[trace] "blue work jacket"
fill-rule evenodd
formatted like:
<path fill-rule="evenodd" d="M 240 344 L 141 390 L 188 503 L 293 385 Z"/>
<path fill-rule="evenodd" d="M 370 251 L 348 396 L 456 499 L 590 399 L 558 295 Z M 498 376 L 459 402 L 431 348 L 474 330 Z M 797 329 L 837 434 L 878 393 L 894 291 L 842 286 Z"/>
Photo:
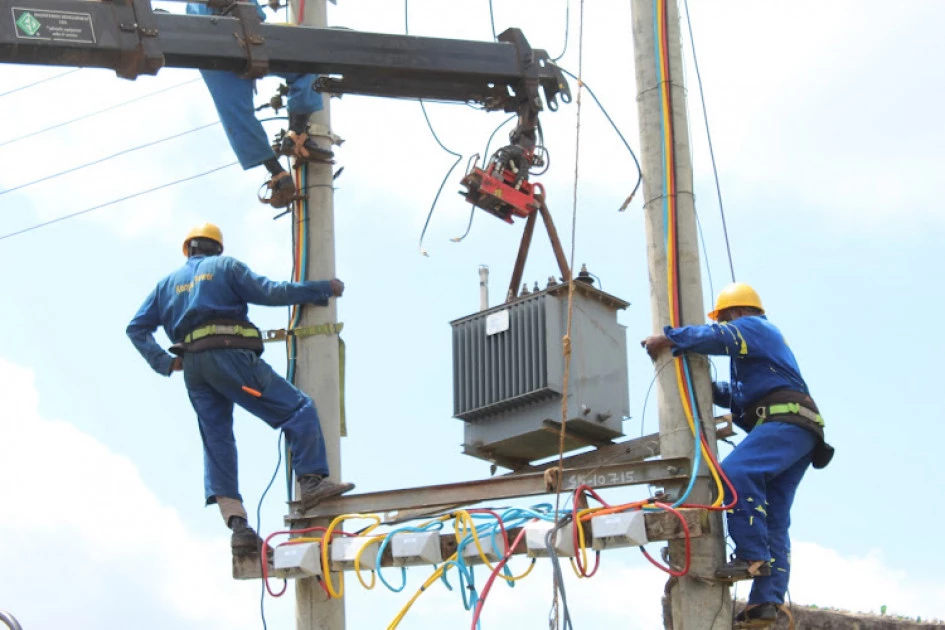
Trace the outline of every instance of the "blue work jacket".
<path fill-rule="evenodd" d="M 248 305 L 285 306 L 296 304 L 326 305 L 333 292 L 329 281 L 277 282 L 254 273 L 243 263 L 229 256 L 198 256 L 189 257 L 186 264 L 160 281 L 144 302 L 127 327 L 126 332 L 134 345 L 155 371 L 169 376 L 174 357 L 167 352 L 155 341 L 153 334 L 160 325 L 172 343 L 182 342 L 186 334 L 205 322 L 221 319 L 247 321 Z"/>
<path fill-rule="evenodd" d="M 795 358 L 779 330 L 764 315 L 758 316 L 744 316 L 730 322 L 677 328 L 666 327 L 664 334 L 674 343 L 673 354 L 678 355 L 688 351 L 706 355 L 726 355 L 730 357 L 730 382 L 718 382 L 713 384 L 713 397 L 716 405 L 731 409 L 735 420 L 739 419 L 747 407 L 777 389 L 789 389 L 809 395 L 809 390 L 801 374 Z"/>

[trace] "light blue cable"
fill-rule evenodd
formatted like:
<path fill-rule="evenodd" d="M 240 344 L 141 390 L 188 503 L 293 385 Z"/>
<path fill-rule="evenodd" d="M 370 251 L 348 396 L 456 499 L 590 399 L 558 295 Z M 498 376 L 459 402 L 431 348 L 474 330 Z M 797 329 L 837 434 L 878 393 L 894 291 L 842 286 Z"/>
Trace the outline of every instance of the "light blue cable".
<path fill-rule="evenodd" d="M 391 591 L 397 593 L 401 592 L 406 587 L 406 568 L 401 566 L 402 584 L 399 588 L 395 588 L 390 585 L 383 576 L 381 568 L 382 566 L 381 562 L 383 553 L 394 535 L 403 532 L 415 532 L 420 533 L 432 530 L 441 530 L 443 526 L 443 521 L 438 521 L 423 527 L 404 527 L 396 529 L 387 534 L 379 547 L 376 557 L 376 573 L 381 582 Z"/>

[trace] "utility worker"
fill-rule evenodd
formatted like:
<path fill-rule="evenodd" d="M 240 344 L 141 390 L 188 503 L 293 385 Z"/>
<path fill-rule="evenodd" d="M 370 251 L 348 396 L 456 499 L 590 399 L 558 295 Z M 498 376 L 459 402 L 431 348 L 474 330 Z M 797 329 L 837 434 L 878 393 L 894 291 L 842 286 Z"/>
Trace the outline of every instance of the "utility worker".
<path fill-rule="evenodd" d="M 345 286 L 340 280 L 292 282 L 275 282 L 253 273 L 244 263 L 223 255 L 223 239 L 219 227 L 208 223 L 190 230 L 182 244 L 187 263 L 160 281 L 125 330 L 134 345 L 154 370 L 165 377 L 182 370 L 187 392 L 197 416 L 204 452 L 206 505 L 217 504 L 228 527 L 232 530 L 231 546 L 235 555 L 258 552 L 260 538 L 248 525 L 247 514 L 238 488 L 237 451 L 233 431 L 234 402 L 270 425 L 284 431 L 292 457 L 292 464 L 301 488 L 301 502 L 306 509 L 320 500 L 352 490 L 353 484 L 328 482 L 329 468 L 317 410 L 311 399 L 284 379 L 259 357 L 264 349 L 260 332 L 247 318 L 248 303 L 275 306 L 299 304 L 327 305 L 330 297 L 341 297 Z M 157 344 L 152 333 L 161 325 L 178 357 L 172 356 Z"/>
<path fill-rule="evenodd" d="M 647 337 L 642 343 L 654 361 L 663 349 L 671 348 L 674 356 L 687 352 L 709 355 L 727 355 L 730 359 L 731 382 L 712 383 L 715 405 L 731 409 L 734 422 L 748 434 L 721 465 L 737 494 L 737 503 L 727 516 L 729 532 L 736 546 L 733 560 L 715 574 L 720 581 L 754 579 L 748 606 L 735 620 L 741 622 L 773 622 L 784 600 L 790 573 L 790 545 L 788 533 L 791 506 L 798 486 L 812 460 L 817 468 L 826 467 L 833 450 L 824 441 L 824 423 L 801 375 L 796 360 L 780 332 L 767 318 L 758 294 L 748 284 L 734 283 L 721 290 L 709 318 L 719 323 L 677 328 L 665 327 L 664 334 Z M 726 489 L 726 504 L 731 502 L 730 492 Z"/>
<path fill-rule="evenodd" d="M 264 164 L 271 176 L 266 183 L 268 196 L 259 199 L 277 208 L 282 208 L 301 198 L 288 172 L 282 167 L 261 123 L 256 117 L 253 100 L 254 81 L 232 72 L 201 69 L 200 73 L 210 93 L 230 144 L 244 171 Z M 329 162 L 333 156 L 332 150 L 319 146 L 309 134 L 309 118 L 312 113 L 323 109 L 322 95 L 312 87 L 318 75 L 280 74 L 286 80 L 288 89 L 287 110 L 289 118 L 289 131 L 277 147 L 279 154 L 294 157 L 297 164 L 312 162 Z M 190 15 L 219 15 L 220 10 L 209 7 L 210 3 L 188 3 L 186 9 Z M 265 21 L 265 14 L 257 2 L 257 10 L 261 20 Z"/>

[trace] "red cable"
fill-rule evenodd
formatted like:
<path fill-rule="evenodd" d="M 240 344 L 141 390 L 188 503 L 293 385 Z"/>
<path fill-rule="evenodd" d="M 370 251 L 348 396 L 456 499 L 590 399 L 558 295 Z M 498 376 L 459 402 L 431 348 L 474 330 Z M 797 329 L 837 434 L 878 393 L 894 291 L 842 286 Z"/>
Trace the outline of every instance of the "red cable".
<path fill-rule="evenodd" d="M 284 580 L 284 584 L 282 590 L 277 593 L 272 590 L 269 585 L 268 566 L 268 555 L 269 541 L 276 536 L 280 535 L 299 534 L 307 533 L 315 531 L 320 531 L 324 533 L 327 529 L 324 527 L 313 527 L 300 530 L 285 530 L 275 532 L 266 537 L 261 547 L 260 558 L 262 577 L 267 591 L 272 597 L 277 598 L 285 594 L 287 587 L 287 580 Z"/>
<path fill-rule="evenodd" d="M 297 23 L 301 25 L 304 21 L 305 5 L 305 0 L 299 0 L 299 10 Z"/>
<path fill-rule="evenodd" d="M 684 532 L 685 548 L 685 562 L 682 571 L 677 571 L 668 566 L 664 566 L 651 557 L 641 544 L 640 550 L 649 562 L 659 569 L 675 577 L 681 577 L 685 575 L 689 572 L 691 560 L 691 540 L 689 527 L 685 519 L 677 510 L 666 504 L 656 502 L 655 506 L 672 513 L 679 519 Z"/>
<path fill-rule="evenodd" d="M 737 504 L 738 498 L 738 494 L 736 490 L 712 452 L 708 447 L 705 436 L 701 435 L 702 443 L 710 459 L 712 464 L 731 492 L 732 496 L 732 501 L 728 504 L 720 506 L 716 506 L 696 504 L 685 504 L 678 507 L 699 508 L 715 511 L 726 511 L 732 509 Z"/>
<path fill-rule="evenodd" d="M 476 630 L 485 600 L 496 578 L 510 558 L 513 553 L 525 536 L 526 530 L 524 526 L 503 558 L 495 567 L 485 584 L 480 597 L 476 605 L 472 619 L 471 630 Z"/>
<path fill-rule="evenodd" d="M 599 494 L 586 484 L 582 484 L 576 488 L 572 502 L 572 540 L 575 551 L 575 558 L 578 574 L 582 577 L 589 578 L 594 576 L 600 567 L 600 551 L 596 551 L 594 568 L 588 573 L 583 564 L 582 555 L 579 551 L 582 542 L 579 538 L 577 523 L 578 521 L 578 501 L 582 494 L 586 493 L 590 495 L 606 508 L 612 507 L 608 503 L 601 498 Z"/>

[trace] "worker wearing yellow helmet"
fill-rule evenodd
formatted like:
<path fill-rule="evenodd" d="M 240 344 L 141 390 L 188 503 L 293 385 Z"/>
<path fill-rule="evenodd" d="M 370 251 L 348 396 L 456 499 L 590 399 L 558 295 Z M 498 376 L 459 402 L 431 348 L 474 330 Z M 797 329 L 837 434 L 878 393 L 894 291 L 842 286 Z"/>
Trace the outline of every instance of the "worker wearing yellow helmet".
<path fill-rule="evenodd" d="M 155 371 L 166 376 L 182 370 L 187 393 L 197 416 L 204 449 L 206 503 L 217 503 L 228 527 L 232 530 L 231 546 L 235 555 L 258 552 L 261 540 L 248 525 L 247 515 L 238 487 L 236 446 L 233 431 L 233 404 L 239 405 L 274 428 L 284 430 L 292 458 L 292 464 L 301 488 L 301 502 L 306 508 L 323 499 L 350 491 L 354 484 L 328 482 L 329 468 L 317 410 L 311 398 L 289 383 L 260 358 L 263 348 L 261 332 L 248 319 L 248 304 L 275 306 L 310 304 L 327 307 L 330 298 L 342 296 L 344 285 L 340 280 L 289 282 L 276 282 L 255 274 L 237 259 L 223 255 L 223 236 L 218 226 L 206 222 L 187 233 L 182 246 L 187 263 L 157 283 L 125 331 L 134 345 Z M 160 325 L 173 344 L 174 357 L 156 343 L 153 334 Z"/>
<path fill-rule="evenodd" d="M 731 381 L 713 383 L 714 404 L 732 409 L 733 420 L 748 434 L 721 465 L 737 495 L 737 501 L 727 517 L 729 532 L 736 546 L 733 560 L 717 571 L 716 578 L 725 581 L 754 579 L 748 607 L 739 616 L 739 621 L 774 621 L 784 600 L 790 573 L 790 545 L 788 531 L 791 507 L 797 488 L 809 465 L 821 468 L 827 465 L 834 450 L 824 442 L 824 422 L 801 374 L 794 356 L 780 332 L 767 318 L 759 295 L 750 285 L 733 282 L 721 291 L 708 317 L 717 323 L 676 328 L 666 327 L 663 333 L 646 338 L 642 344 L 654 360 L 669 348 L 674 356 L 686 353 L 729 356 Z M 726 503 L 732 503 L 731 490 L 726 489 Z"/>

